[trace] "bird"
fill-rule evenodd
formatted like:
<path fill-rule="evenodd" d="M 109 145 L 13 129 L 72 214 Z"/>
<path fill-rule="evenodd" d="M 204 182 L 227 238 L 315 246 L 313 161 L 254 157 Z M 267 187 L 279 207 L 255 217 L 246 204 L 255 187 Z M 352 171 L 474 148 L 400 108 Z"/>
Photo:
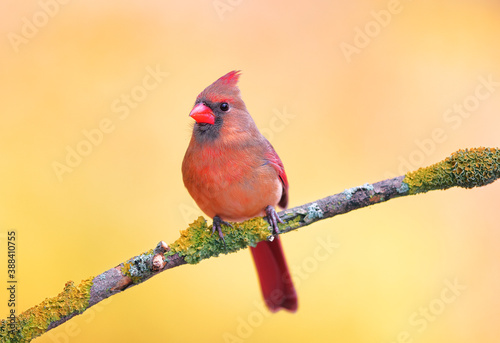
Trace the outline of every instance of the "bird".
<path fill-rule="evenodd" d="M 278 222 L 283 223 L 275 209 L 275 205 L 285 209 L 288 204 L 289 186 L 283 163 L 270 142 L 261 133 L 247 110 L 237 83 L 242 72 L 234 70 L 221 77 L 204 89 L 197 97 L 189 116 L 195 121 L 191 138 L 182 163 L 183 182 L 189 193 L 203 212 L 213 220 L 212 234 L 217 231 L 220 239 L 224 241 L 223 226 L 232 226 L 229 222 L 240 222 L 259 216 L 266 217 L 271 227 L 274 239 L 259 242 L 255 247 L 250 247 L 260 283 L 263 298 L 269 310 L 275 312 L 281 309 L 296 312 L 298 305 L 297 294 L 293 284 L 279 237 Z"/>

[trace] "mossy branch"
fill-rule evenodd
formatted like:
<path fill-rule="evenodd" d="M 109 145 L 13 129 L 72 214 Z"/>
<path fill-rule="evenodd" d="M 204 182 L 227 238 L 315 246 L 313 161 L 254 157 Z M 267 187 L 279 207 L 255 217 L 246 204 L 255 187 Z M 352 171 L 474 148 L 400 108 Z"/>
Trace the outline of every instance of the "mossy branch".
<path fill-rule="evenodd" d="M 62 293 L 55 297 L 46 299 L 40 304 L 31 308 L 14 318 L 0 321 L 0 342 L 27 342 L 83 312 L 92 306 L 109 297 L 141 283 L 164 271 L 187 263 L 194 264 L 208 258 L 237 251 L 252 246 L 265 239 L 271 239 L 268 223 L 262 218 L 256 218 L 240 223 L 234 223 L 233 228 L 224 227 L 226 245 L 215 235 L 211 235 L 211 230 L 204 218 L 200 217 L 181 233 L 181 237 L 168 246 L 161 241 L 156 248 L 134 257 L 95 277 L 91 277 L 83 281 L 76 287 L 72 281 L 67 283 Z M 475 148 L 458 151 L 439 163 L 391 179 L 347 189 L 340 193 L 278 213 L 285 223 L 279 225 L 282 234 L 330 217 L 398 197 L 453 187 L 471 188 L 487 185 L 500 177 L 500 150 L 496 148 Z"/>

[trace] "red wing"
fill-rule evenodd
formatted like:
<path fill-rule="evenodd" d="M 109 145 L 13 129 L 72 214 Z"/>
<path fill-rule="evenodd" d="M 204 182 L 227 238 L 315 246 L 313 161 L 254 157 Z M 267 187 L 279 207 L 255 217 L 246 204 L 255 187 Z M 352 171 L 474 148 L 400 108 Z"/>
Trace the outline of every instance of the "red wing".
<path fill-rule="evenodd" d="M 287 178 L 285 171 L 284 166 L 280 158 L 270 143 L 266 140 L 268 147 L 268 152 L 266 156 L 269 161 L 278 174 L 279 177 L 283 186 L 283 190 L 281 198 L 278 204 L 281 208 L 286 208 L 288 204 L 288 192 L 289 186 Z"/>

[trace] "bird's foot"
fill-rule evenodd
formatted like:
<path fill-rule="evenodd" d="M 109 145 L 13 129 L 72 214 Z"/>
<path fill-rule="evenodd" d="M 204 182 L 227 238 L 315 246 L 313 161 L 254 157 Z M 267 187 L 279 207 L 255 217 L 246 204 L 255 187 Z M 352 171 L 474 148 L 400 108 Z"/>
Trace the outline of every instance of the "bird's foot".
<path fill-rule="evenodd" d="M 224 242 L 224 246 L 226 244 L 224 238 L 224 236 L 222 232 L 222 225 L 225 225 L 230 227 L 233 228 L 233 226 L 229 223 L 225 221 L 223 221 L 220 217 L 216 215 L 213 219 L 212 231 L 212 235 L 217 229 L 220 239 Z"/>
<path fill-rule="evenodd" d="M 283 220 L 279 217 L 274 207 L 269 205 L 265 209 L 267 219 L 270 224 L 272 228 L 272 233 L 277 235 L 280 233 L 278 225 L 278 222 L 284 224 Z"/>

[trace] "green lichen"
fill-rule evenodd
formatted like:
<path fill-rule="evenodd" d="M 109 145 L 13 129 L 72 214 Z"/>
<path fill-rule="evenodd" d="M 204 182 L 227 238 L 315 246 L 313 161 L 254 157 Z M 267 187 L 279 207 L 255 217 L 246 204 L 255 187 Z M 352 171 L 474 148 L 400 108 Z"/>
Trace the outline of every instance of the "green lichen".
<path fill-rule="evenodd" d="M 312 203 L 308 208 L 308 212 L 305 218 L 306 221 L 311 221 L 317 218 L 322 218 L 323 216 L 323 212 L 317 203 Z"/>
<path fill-rule="evenodd" d="M 289 230 L 292 230 L 300 226 L 300 222 L 304 219 L 305 215 L 299 215 L 294 218 L 294 219 L 286 221 L 285 220 L 285 224 L 278 223 L 278 226 L 280 230 L 283 230 L 285 228 L 289 228 Z"/>
<path fill-rule="evenodd" d="M 344 192 L 343 192 L 345 195 L 347 200 L 350 200 L 351 198 L 354 194 L 355 193 L 360 190 L 373 191 L 374 189 L 373 185 L 372 185 L 368 183 L 363 184 L 365 185 L 359 186 L 358 186 L 344 190 Z"/>
<path fill-rule="evenodd" d="M 485 148 L 481 147 L 471 149 L 459 150 L 444 160 L 428 167 L 418 169 L 417 171 L 407 173 L 403 181 L 408 185 L 410 194 L 415 194 L 440 189 L 447 189 L 454 186 L 466 188 L 470 188 L 482 186 L 491 183 L 500 177 L 500 150 L 496 148 Z"/>
<path fill-rule="evenodd" d="M 400 187 L 396 189 L 398 193 L 403 194 L 407 193 L 409 191 L 409 187 L 407 183 L 403 182 L 402 182 Z"/>
<path fill-rule="evenodd" d="M 46 332 L 49 324 L 69 315 L 82 313 L 88 306 L 93 277 L 83 281 L 76 287 L 73 281 L 67 282 L 62 292 L 55 297 L 46 299 L 40 304 L 29 309 L 18 316 L 13 320 L 9 319 L 0 321 L 0 342 L 5 343 L 15 343 L 29 342 L 36 337 Z"/>
<path fill-rule="evenodd" d="M 195 264 L 204 259 L 211 257 L 217 257 L 220 253 L 225 254 L 243 249 L 249 246 L 255 247 L 258 242 L 263 240 L 270 235 L 269 224 L 261 217 L 248 220 L 241 223 L 231 223 L 233 227 L 223 226 L 223 231 L 225 243 L 220 239 L 217 233 L 212 234 L 212 226 L 208 227 L 206 220 L 202 217 L 200 217 L 190 225 L 187 229 L 180 232 L 180 238 L 170 245 L 170 250 L 165 255 L 167 258 L 177 253 L 185 258 L 186 263 Z"/>
<path fill-rule="evenodd" d="M 144 278 L 148 276 L 153 273 L 151 266 L 152 266 L 152 260 L 154 253 L 152 249 L 140 255 L 132 258 L 123 264 L 121 270 L 123 274 L 129 276 L 132 280 L 133 283 L 138 283 Z"/>

